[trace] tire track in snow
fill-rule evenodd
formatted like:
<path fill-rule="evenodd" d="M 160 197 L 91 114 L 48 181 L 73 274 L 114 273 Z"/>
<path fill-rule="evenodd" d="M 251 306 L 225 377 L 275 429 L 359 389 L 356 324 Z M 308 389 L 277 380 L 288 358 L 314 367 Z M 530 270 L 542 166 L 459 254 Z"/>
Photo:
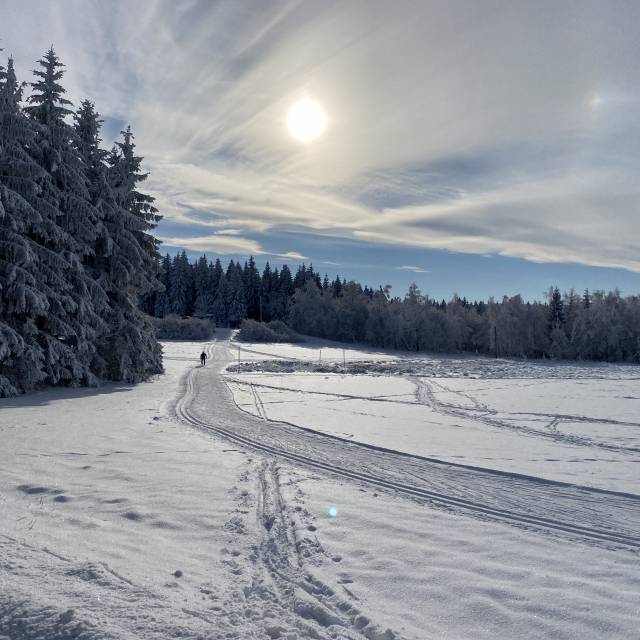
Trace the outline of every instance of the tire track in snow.
<path fill-rule="evenodd" d="M 484 519 L 496 520 L 524 528 L 550 532 L 596 543 L 640 549 L 640 496 L 550 481 L 538 478 L 423 458 L 351 441 L 280 422 L 263 421 L 240 411 L 223 381 L 219 369 L 207 371 L 207 395 L 199 394 L 198 369 L 193 369 L 187 377 L 185 392 L 176 404 L 176 414 L 183 421 L 232 441 L 239 445 L 341 478 L 376 487 L 410 498 Z M 208 402 L 213 390 L 216 400 Z"/>

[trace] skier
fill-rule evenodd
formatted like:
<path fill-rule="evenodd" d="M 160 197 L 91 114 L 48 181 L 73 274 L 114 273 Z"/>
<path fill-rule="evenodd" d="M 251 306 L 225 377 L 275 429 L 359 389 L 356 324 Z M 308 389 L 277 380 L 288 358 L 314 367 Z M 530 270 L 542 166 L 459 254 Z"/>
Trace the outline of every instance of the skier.
<path fill-rule="evenodd" d="M 201 364 L 201 366 L 205 366 L 206 361 L 207 357 L 207 354 L 203 351 L 200 356 Z"/>

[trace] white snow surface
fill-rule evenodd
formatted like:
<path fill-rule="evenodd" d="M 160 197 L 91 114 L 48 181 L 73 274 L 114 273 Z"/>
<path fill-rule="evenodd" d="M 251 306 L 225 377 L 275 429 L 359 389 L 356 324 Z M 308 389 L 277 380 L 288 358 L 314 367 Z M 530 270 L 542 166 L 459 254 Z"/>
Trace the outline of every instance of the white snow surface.
<path fill-rule="evenodd" d="M 638 447 L 633 398 L 640 395 L 631 377 L 558 380 L 475 379 L 385 375 L 227 373 L 234 397 L 226 389 L 222 371 L 238 354 L 221 331 L 205 368 L 196 365 L 202 343 L 170 342 L 164 345 L 166 374 L 136 387 L 109 385 L 95 390 L 50 390 L 0 403 L 0 639 L 116 638 L 355 639 L 603 639 L 636 637 L 640 605 L 640 520 L 638 499 L 424 461 L 364 447 L 356 442 L 488 467 L 635 493 L 632 464 L 638 455 L 590 444 L 583 440 L 630 449 Z M 253 358 L 306 357 L 315 346 L 255 345 Z M 344 360 L 403 361 L 397 354 L 362 353 L 351 347 Z M 569 460 L 570 446 L 582 458 L 566 476 L 542 455 Z M 579 440 L 548 437 L 550 421 L 562 414 L 557 432 Z M 324 357 L 342 363 L 342 348 L 323 345 Z M 593 448 L 592 477 L 582 448 Z M 500 424 L 478 422 L 482 414 Z M 323 437 L 322 431 L 352 442 Z"/>
<path fill-rule="evenodd" d="M 480 358 L 425 357 L 409 359 L 363 352 L 359 360 L 353 348 L 349 353 L 347 370 L 358 370 L 358 374 L 308 371 L 273 373 L 282 363 L 264 360 L 278 355 L 295 369 L 294 355 L 303 363 L 316 362 L 317 344 L 306 345 L 244 345 L 243 368 L 256 373 L 229 372 L 226 378 L 240 408 L 255 415 L 308 428 L 339 437 L 412 454 L 617 491 L 640 493 L 640 366 L 525 362 Z M 341 349 L 323 347 L 322 352 L 340 358 L 336 370 L 341 371 Z"/>

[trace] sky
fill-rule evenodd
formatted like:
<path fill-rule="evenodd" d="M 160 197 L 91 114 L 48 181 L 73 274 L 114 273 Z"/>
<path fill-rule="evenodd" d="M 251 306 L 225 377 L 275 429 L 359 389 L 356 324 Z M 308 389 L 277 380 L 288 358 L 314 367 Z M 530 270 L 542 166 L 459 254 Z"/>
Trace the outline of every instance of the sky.
<path fill-rule="evenodd" d="M 401 296 L 412 281 L 438 299 L 455 293 L 472 299 L 521 293 L 528 299 L 540 299 L 551 283 L 564 288 L 620 288 L 625 294 L 640 294 L 640 4 L 635 1 L 350 0 L 326 1 L 275 0 L 183 1 L 0 0 L 0 46 L 14 56 L 21 79 L 28 81 L 35 62 L 52 43 L 67 68 L 64 84 L 72 101 L 92 99 L 105 120 L 104 139 L 109 146 L 123 126 L 130 123 L 150 177 L 145 185 L 164 217 L 157 230 L 166 251 L 244 260 L 254 254 L 259 265 L 312 263 L 317 270 L 375 286 L 388 284 Z M 290 135 L 285 124 L 289 107 L 307 97 L 321 104 L 328 122 L 321 137 L 304 144 Z"/>

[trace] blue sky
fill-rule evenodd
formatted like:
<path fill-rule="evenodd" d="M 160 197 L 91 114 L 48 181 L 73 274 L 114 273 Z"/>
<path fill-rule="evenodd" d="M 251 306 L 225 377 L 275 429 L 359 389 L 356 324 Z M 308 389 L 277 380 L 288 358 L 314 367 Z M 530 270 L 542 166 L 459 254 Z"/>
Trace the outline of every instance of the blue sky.
<path fill-rule="evenodd" d="M 68 67 L 65 82 L 72 100 L 92 98 L 105 118 L 105 139 L 110 141 L 125 123 L 131 124 L 151 175 L 147 184 L 165 217 L 158 230 L 167 250 L 242 259 L 253 253 L 260 264 L 311 262 L 321 271 L 356 278 L 371 285 L 390 283 L 398 295 L 413 281 L 437 298 L 455 293 L 476 298 L 520 292 L 528 298 L 540 298 L 549 285 L 621 289 L 628 294 L 640 292 L 640 66 L 640 3 L 621 0 L 398 2 L 366 1 L 153 1 L 121 2 L 31 0 L 27 3 L 0 1 L 0 38 L 7 53 L 12 53 L 23 79 L 51 41 Z M 290 137 L 285 116 L 293 103 L 307 96 L 322 104 L 328 119 L 325 134 L 305 145 Z"/>

